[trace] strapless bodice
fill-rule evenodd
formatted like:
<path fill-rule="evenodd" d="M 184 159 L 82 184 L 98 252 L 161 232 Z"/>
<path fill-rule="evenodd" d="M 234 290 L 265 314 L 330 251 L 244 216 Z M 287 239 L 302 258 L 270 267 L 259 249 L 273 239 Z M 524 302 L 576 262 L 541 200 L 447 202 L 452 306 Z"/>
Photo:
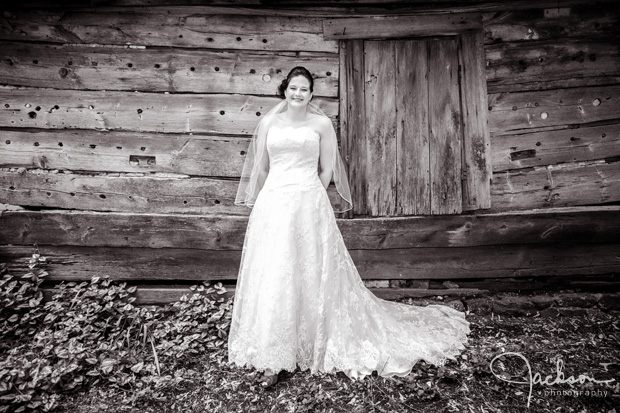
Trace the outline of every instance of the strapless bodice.
<path fill-rule="evenodd" d="M 266 146 L 269 158 L 269 172 L 265 186 L 271 188 L 295 185 L 315 185 L 318 181 L 318 165 L 320 150 L 320 135 L 308 126 L 296 128 L 290 127 L 272 127 L 268 130 Z"/>

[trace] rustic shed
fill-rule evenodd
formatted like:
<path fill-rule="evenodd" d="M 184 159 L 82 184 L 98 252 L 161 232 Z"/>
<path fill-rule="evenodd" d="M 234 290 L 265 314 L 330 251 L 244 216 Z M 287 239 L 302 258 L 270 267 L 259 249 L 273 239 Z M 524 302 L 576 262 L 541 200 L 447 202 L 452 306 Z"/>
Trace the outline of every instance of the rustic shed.
<path fill-rule="evenodd" d="M 618 289 L 620 236 L 620 7 L 615 0 L 525 0 L 515 1 L 453 0 L 245 1 L 141 0 L 40 2 L 25 0 L 3 10 L 0 20 L 0 256 L 16 272 L 23 271 L 35 244 L 47 258 L 51 281 L 88 279 L 95 273 L 138 284 L 140 302 L 173 301 L 198 279 L 235 283 L 249 210 L 232 204 L 249 139 L 260 117 L 278 101 L 274 90 L 291 67 L 302 64 L 316 75 L 315 102 L 333 119 L 350 176 L 355 208 L 338 219 L 345 241 L 363 278 L 376 290 L 383 297 L 481 293 L 487 291 L 574 287 Z"/>

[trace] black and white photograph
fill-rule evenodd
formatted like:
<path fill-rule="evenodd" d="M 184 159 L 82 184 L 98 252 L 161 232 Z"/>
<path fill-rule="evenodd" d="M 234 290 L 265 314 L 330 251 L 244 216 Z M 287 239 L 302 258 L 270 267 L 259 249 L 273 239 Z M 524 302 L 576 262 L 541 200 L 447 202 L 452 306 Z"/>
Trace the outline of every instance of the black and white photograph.
<path fill-rule="evenodd" d="M 294 413 L 620 413 L 620 0 L 11 0 L 0 5 L 0 412 L 141 413 L 257 412 Z"/>

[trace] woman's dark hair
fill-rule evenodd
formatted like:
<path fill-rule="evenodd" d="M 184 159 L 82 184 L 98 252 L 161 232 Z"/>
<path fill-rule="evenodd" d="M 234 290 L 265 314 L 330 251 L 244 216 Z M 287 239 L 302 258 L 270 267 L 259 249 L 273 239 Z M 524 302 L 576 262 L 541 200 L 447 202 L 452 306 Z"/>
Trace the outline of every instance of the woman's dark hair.
<path fill-rule="evenodd" d="M 311 73 L 305 68 L 301 66 L 297 66 L 292 69 L 287 76 L 281 83 L 278 87 L 277 95 L 283 99 L 285 98 L 285 91 L 288 87 L 289 83 L 291 79 L 297 76 L 302 76 L 309 80 L 310 87 L 310 91 L 312 94 L 313 90 L 314 81 Z"/>

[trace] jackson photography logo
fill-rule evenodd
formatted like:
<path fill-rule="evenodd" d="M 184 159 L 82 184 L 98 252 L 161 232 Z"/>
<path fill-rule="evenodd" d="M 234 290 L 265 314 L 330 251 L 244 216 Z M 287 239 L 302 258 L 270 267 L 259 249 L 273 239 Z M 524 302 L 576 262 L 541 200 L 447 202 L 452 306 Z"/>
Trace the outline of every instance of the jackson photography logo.
<path fill-rule="evenodd" d="M 534 385 L 538 384 L 544 386 L 553 386 L 559 384 L 567 384 L 571 385 L 576 383 L 583 384 L 587 382 L 598 384 L 612 384 L 616 379 L 598 380 L 585 374 L 581 374 L 576 377 L 573 376 L 565 377 L 563 370 L 564 364 L 563 360 L 558 358 L 556 365 L 555 377 L 552 375 L 548 375 L 543 379 L 542 375 L 537 372 L 532 375 L 532 369 L 528 359 L 520 353 L 516 352 L 505 352 L 494 357 L 490 363 L 490 370 L 495 377 L 506 382 L 516 384 L 528 385 L 529 389 L 527 401 L 527 406 L 529 409 Z M 501 358 L 505 360 L 511 357 L 517 357 L 524 361 L 527 367 L 527 380 L 523 381 L 510 380 L 496 373 L 493 369 L 494 363 Z M 607 390 L 588 390 L 556 389 L 548 388 L 543 391 L 543 395 L 548 396 L 583 396 L 606 397 L 610 392 Z"/>

